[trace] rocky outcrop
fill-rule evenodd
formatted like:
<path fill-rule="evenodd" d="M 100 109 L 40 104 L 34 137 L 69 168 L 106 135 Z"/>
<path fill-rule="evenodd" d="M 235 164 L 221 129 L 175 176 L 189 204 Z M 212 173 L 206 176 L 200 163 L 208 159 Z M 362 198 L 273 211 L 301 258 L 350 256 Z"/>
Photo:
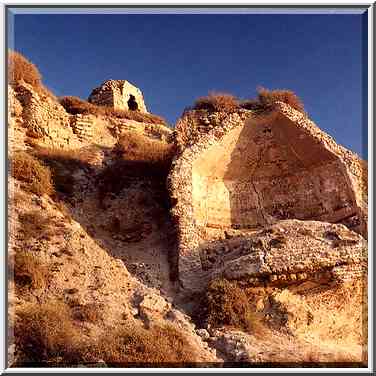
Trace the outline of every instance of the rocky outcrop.
<path fill-rule="evenodd" d="M 210 243 L 226 237 L 227 232 L 238 231 L 244 234 L 250 231 L 257 231 L 283 220 L 296 219 L 304 221 L 315 221 L 342 224 L 366 237 L 367 233 L 367 165 L 353 153 L 338 145 L 303 114 L 278 101 L 272 111 L 258 117 L 244 110 L 229 114 L 217 113 L 211 114 L 201 111 L 186 114 L 177 124 L 176 137 L 180 153 L 175 159 L 169 178 L 170 191 L 175 205 L 172 211 L 177 223 L 179 240 L 179 275 L 184 288 L 202 288 L 202 278 L 208 275 L 202 251 Z M 321 269 L 311 264 L 310 255 L 306 254 L 308 268 Z M 250 265 L 250 260 L 240 260 L 239 264 Z M 297 252 L 303 252 L 304 247 Z"/>
<path fill-rule="evenodd" d="M 116 119 L 108 119 L 98 116 L 87 114 L 69 114 L 65 110 L 55 98 L 38 93 L 32 86 L 21 81 L 14 87 L 8 86 L 8 106 L 9 111 L 8 122 L 9 148 L 23 149 L 30 145 L 38 145 L 55 149 L 77 149 L 89 146 L 94 143 L 103 147 L 111 147 L 116 144 L 118 135 L 113 132 L 113 128 L 112 121 L 116 121 Z M 142 129 L 149 125 L 135 122 Z"/>
<path fill-rule="evenodd" d="M 137 132 L 147 137 L 167 142 L 173 142 L 173 133 L 172 129 L 162 124 L 155 124 L 143 122 L 143 123 L 133 120 L 127 119 L 111 118 L 107 119 L 109 129 L 111 129 L 114 135 L 118 137 L 127 132 Z"/>
<path fill-rule="evenodd" d="M 52 98 L 46 95 L 42 96 L 30 85 L 21 81 L 15 87 L 9 89 L 10 118 L 18 121 L 24 130 L 25 135 L 39 144 L 49 145 L 58 148 L 76 148 L 80 146 L 80 141 L 74 133 L 70 125 L 70 116 L 60 104 Z M 17 128 L 10 126 L 9 131 L 10 135 L 17 132 Z M 21 142 L 15 142 L 19 147 Z"/>
<path fill-rule="evenodd" d="M 93 90 L 88 99 L 88 101 L 94 104 L 112 107 L 115 109 L 147 112 L 143 97 L 141 90 L 136 87 L 127 81 L 123 80 L 109 80 Z"/>

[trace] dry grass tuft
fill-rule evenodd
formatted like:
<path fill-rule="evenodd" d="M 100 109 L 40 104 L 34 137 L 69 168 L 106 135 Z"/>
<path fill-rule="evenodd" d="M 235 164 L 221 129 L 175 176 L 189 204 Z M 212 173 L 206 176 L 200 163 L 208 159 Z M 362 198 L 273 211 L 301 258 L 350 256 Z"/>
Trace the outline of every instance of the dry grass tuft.
<path fill-rule="evenodd" d="M 59 223 L 55 218 L 44 214 L 42 210 L 35 210 L 19 214 L 20 230 L 20 234 L 24 241 L 28 241 L 33 238 L 44 239 L 48 239 L 52 236 L 61 234 L 62 231 L 64 233 L 63 224 Z"/>
<path fill-rule="evenodd" d="M 74 326 L 70 312 L 69 307 L 60 301 L 50 301 L 41 305 L 33 304 L 27 306 L 18 311 L 14 330 L 16 345 L 22 351 L 24 358 L 23 365 L 34 365 L 50 363 L 51 365 L 62 364 L 72 365 L 79 362 L 80 358 L 80 352 L 78 351 L 81 347 L 81 338 L 79 334 L 78 329 Z"/>
<path fill-rule="evenodd" d="M 244 290 L 237 285 L 236 282 L 231 282 L 225 279 L 215 279 L 209 285 L 206 294 L 205 304 L 207 311 L 207 323 L 214 327 L 227 326 L 245 330 L 245 331 L 254 333 L 260 331 L 262 326 L 260 320 L 255 313 Z"/>
<path fill-rule="evenodd" d="M 123 133 L 116 146 L 116 151 L 121 155 L 123 159 L 131 161 L 147 162 L 148 163 L 160 166 L 161 168 L 165 167 L 169 168 L 170 165 L 175 152 L 174 144 L 152 139 L 136 132 L 127 131 Z"/>
<path fill-rule="evenodd" d="M 14 154 L 11 158 L 11 172 L 12 176 L 23 183 L 22 188 L 27 191 L 34 193 L 40 196 L 45 194 L 50 195 L 54 194 L 54 189 L 51 177 L 51 173 L 50 169 L 33 156 L 23 151 L 14 153 Z"/>
<path fill-rule="evenodd" d="M 8 58 L 8 81 L 11 86 L 22 80 L 36 88 L 39 88 L 42 84 L 42 78 L 38 68 L 21 54 L 15 51 L 9 51 Z"/>
<path fill-rule="evenodd" d="M 190 344 L 184 335 L 174 327 L 170 325 L 158 326 L 153 326 L 147 329 L 137 325 L 129 325 L 126 329 L 121 329 L 114 333 L 108 334 L 98 340 L 96 344 L 90 348 L 86 355 L 86 360 L 92 362 L 102 358 L 109 367 L 122 367 L 137 366 L 142 367 L 181 366 L 195 362 L 195 350 Z"/>
<path fill-rule="evenodd" d="M 102 309 L 103 307 L 95 303 L 89 303 L 83 305 L 79 304 L 74 307 L 73 314 L 73 318 L 80 321 L 84 321 L 93 323 L 97 323 L 103 319 L 103 314 Z"/>
<path fill-rule="evenodd" d="M 192 109 L 195 110 L 207 110 L 213 112 L 228 112 L 228 113 L 236 111 L 239 107 L 238 101 L 236 97 L 228 93 L 210 92 L 208 96 L 204 97 L 201 97 L 196 100 Z"/>
<path fill-rule="evenodd" d="M 24 359 L 20 362 L 22 366 L 43 364 L 58 366 L 66 365 L 71 366 L 77 364 L 93 364 L 103 361 L 110 367 L 121 367 L 140 366 L 144 367 L 175 366 L 182 366 L 194 363 L 196 359 L 194 354 L 195 350 L 184 335 L 170 324 L 161 326 L 155 325 L 147 329 L 135 323 L 114 331 L 107 332 L 94 340 L 84 340 L 75 324 L 69 306 L 59 301 L 52 301 L 39 305 L 29 305 L 17 312 L 17 319 L 15 323 L 15 342 L 24 355 Z M 94 321 L 97 317 L 91 317 Z"/>
<path fill-rule="evenodd" d="M 36 255 L 26 251 L 20 251 L 15 254 L 13 262 L 11 263 L 11 267 L 13 267 L 14 281 L 19 292 L 23 292 L 27 289 L 43 289 L 46 287 L 49 276 L 49 272 L 48 267 L 41 262 Z"/>
<path fill-rule="evenodd" d="M 42 77 L 37 67 L 20 53 L 15 51 L 9 50 L 8 57 L 8 83 L 13 86 L 16 86 L 19 81 L 23 81 L 29 84 L 36 90 L 38 94 L 56 99 L 52 93 L 42 84 Z"/>
<path fill-rule="evenodd" d="M 265 112 L 271 110 L 275 102 L 280 101 L 285 103 L 289 105 L 293 108 L 305 114 L 304 105 L 300 98 L 292 91 L 288 90 L 270 90 L 260 87 L 256 90 L 258 91 L 258 95 L 256 99 L 251 99 L 243 101 L 240 105 L 241 107 L 246 109 L 251 110 L 258 112 Z"/>
<path fill-rule="evenodd" d="M 165 119 L 159 116 L 153 114 L 136 111 L 117 110 L 107 106 L 99 106 L 88 102 L 77 97 L 71 96 L 61 97 L 59 101 L 68 113 L 73 114 L 90 114 L 98 116 L 102 116 L 115 118 L 133 120 L 139 122 L 149 123 L 156 124 L 163 124 L 168 125 Z"/>
<path fill-rule="evenodd" d="M 90 166 L 86 159 L 86 156 L 77 150 L 72 150 L 52 149 L 39 147 L 35 149 L 35 153 L 38 158 L 43 161 L 43 163 L 49 167 L 52 173 L 52 179 L 55 191 L 62 194 L 69 196 L 73 195 L 75 187 L 75 180 L 73 174 L 79 169 L 90 168 Z"/>

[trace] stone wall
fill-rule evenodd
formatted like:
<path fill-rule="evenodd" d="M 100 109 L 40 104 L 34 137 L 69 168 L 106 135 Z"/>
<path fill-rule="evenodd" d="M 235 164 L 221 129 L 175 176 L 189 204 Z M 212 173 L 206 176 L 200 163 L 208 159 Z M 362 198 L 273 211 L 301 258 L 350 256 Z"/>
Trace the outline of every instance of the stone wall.
<path fill-rule="evenodd" d="M 77 114 L 77 115 L 72 117 L 71 121 L 71 125 L 75 134 L 77 135 L 81 142 L 82 141 L 91 141 L 93 137 L 93 128 L 94 120 L 92 115 L 86 115 Z"/>
<path fill-rule="evenodd" d="M 118 137 L 124 132 L 133 131 L 138 132 L 152 138 L 168 142 L 172 142 L 173 132 L 170 128 L 161 124 L 143 123 L 132 120 L 126 119 L 120 119 L 110 118 L 112 119 L 107 119 L 114 134 Z"/>
<path fill-rule="evenodd" d="M 172 211 L 177 223 L 179 238 L 179 274 L 184 286 L 189 288 L 201 283 L 206 274 L 198 251 L 202 245 L 222 238 L 230 230 L 254 231 L 282 220 L 294 219 L 341 223 L 367 237 L 366 177 L 368 167 L 356 155 L 339 146 L 304 115 L 279 101 L 271 112 L 262 116 L 255 116 L 245 110 L 238 113 L 216 115 L 198 112 L 186 115 L 177 125 L 177 137 L 180 153 L 175 160 L 169 179 L 170 191 L 175 204 Z"/>
<path fill-rule="evenodd" d="M 124 80 L 109 80 L 93 90 L 88 99 L 88 101 L 94 104 L 99 105 L 113 107 L 114 109 L 125 110 L 135 110 L 143 112 L 147 112 L 143 97 L 141 90 Z"/>
<path fill-rule="evenodd" d="M 93 143 L 106 147 L 111 147 L 115 145 L 118 139 L 111 132 L 109 124 L 107 120 L 93 115 L 83 115 L 79 114 L 75 115 L 68 114 L 62 106 L 55 99 L 45 96 L 40 96 L 29 84 L 19 82 L 15 89 L 9 86 L 8 93 L 9 112 L 8 117 L 8 133 L 9 149 L 23 149 L 35 144 L 46 147 L 51 148 L 76 149 L 87 146 Z"/>
<path fill-rule="evenodd" d="M 42 96 L 36 92 L 32 86 L 21 81 L 15 88 L 12 94 L 17 101 L 22 105 L 22 112 L 20 116 L 20 120 L 27 136 L 32 139 L 37 143 L 54 147 L 63 148 L 75 148 L 80 146 L 80 141 L 74 133 L 70 125 L 70 116 L 60 104 L 55 100 L 47 96 Z M 11 129 L 9 133 L 14 132 Z"/>

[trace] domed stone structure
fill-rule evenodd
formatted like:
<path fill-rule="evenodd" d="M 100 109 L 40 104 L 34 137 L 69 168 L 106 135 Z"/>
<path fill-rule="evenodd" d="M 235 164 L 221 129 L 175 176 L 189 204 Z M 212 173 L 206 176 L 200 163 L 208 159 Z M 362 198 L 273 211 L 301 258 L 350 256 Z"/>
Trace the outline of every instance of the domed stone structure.
<path fill-rule="evenodd" d="M 89 102 L 98 105 L 102 105 L 112 107 L 115 109 L 124 110 L 147 112 L 143 97 L 141 90 L 125 80 L 109 80 L 93 90 L 88 99 Z"/>

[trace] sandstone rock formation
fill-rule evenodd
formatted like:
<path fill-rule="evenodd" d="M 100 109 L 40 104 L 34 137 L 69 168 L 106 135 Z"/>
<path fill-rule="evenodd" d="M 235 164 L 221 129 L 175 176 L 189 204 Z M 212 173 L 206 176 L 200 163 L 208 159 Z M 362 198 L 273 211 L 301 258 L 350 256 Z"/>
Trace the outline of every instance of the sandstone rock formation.
<path fill-rule="evenodd" d="M 115 109 L 136 111 L 147 112 L 146 106 L 145 106 L 142 93 L 139 89 L 127 81 L 123 80 L 109 80 L 93 90 L 88 99 L 88 101 L 94 104 L 113 107 Z"/>
<path fill-rule="evenodd" d="M 88 114 L 69 114 L 55 98 L 38 93 L 32 86 L 20 80 L 14 87 L 8 86 L 9 125 L 8 129 L 9 149 L 25 149 L 31 144 L 60 149 L 74 150 L 94 144 L 104 147 L 111 147 L 115 145 L 118 139 L 124 132 L 133 131 L 150 138 L 171 142 L 173 131 L 164 124 L 153 124 L 134 120 Z"/>
<path fill-rule="evenodd" d="M 114 111 L 77 114 L 67 112 L 53 96 L 40 94 L 31 86 L 22 82 L 8 87 L 9 111 L 9 154 L 24 149 L 50 167 L 57 195 L 38 195 L 27 190 L 23 180 L 9 176 L 9 262 L 15 262 L 17 255 L 27 253 L 33 262 L 12 281 L 9 289 L 10 359 L 25 365 L 25 349 L 12 331 L 19 321 L 22 313 L 33 307 L 45 306 L 58 301 L 68 306 L 74 328 L 88 346 L 107 338 L 110 347 L 94 361 L 94 366 L 107 366 L 101 356 L 112 354 L 115 335 L 119 329 L 133 328 L 171 327 L 183 335 L 194 350 L 189 358 L 203 366 L 239 366 L 238 362 L 257 363 L 352 360 L 359 362 L 365 360 L 366 292 L 364 284 L 367 267 L 367 165 L 353 153 L 338 145 L 303 114 L 280 102 L 268 113 L 257 115 L 252 111 L 240 109 L 230 113 L 201 110 L 186 112 L 179 121 L 174 131 L 162 124 L 148 123 L 148 117 L 117 118 Z M 197 318 L 194 310 L 205 310 L 201 302 L 211 281 L 220 278 L 242 290 L 252 312 L 250 329 Z M 119 138 L 136 131 L 141 150 L 148 138 L 164 141 L 177 150 L 166 184 L 169 162 L 163 171 L 151 160 L 127 160 L 126 153 L 115 147 Z M 93 103 L 131 111 L 146 111 L 141 92 L 126 81 L 111 80 L 94 90 L 89 99 Z M 76 343 L 71 349 L 79 351 L 82 343 Z M 41 283 L 31 283 L 38 275 Z"/>
<path fill-rule="evenodd" d="M 9 97 L 10 111 L 14 113 L 13 120 L 19 123 L 26 132 L 26 136 L 43 143 L 48 143 L 59 148 L 73 148 L 78 146 L 79 142 L 70 125 L 70 118 L 62 106 L 57 101 L 52 98 L 38 94 L 32 86 L 24 82 L 19 82 L 14 89 L 10 87 L 8 91 Z M 12 140 L 13 136 L 20 135 L 19 131 L 19 127 L 9 127 L 9 133 L 11 137 L 10 148 L 13 146 Z M 16 141 L 14 145 L 20 147 L 21 143 Z"/>
<path fill-rule="evenodd" d="M 293 219 L 343 224 L 365 237 L 367 233 L 367 166 L 355 154 L 336 144 L 332 138 L 323 132 L 304 115 L 281 102 L 277 102 L 272 111 L 259 117 L 244 109 L 230 114 L 217 113 L 211 114 L 201 111 L 186 114 L 178 123 L 176 129 L 180 153 L 175 159 L 169 179 L 170 189 L 175 205 L 172 211 L 177 221 L 179 241 L 179 275 L 184 287 L 190 289 L 203 288 L 203 277 L 208 275 L 206 249 L 211 247 L 211 243 L 225 238 L 229 232 L 237 231 L 243 234 L 261 229 L 283 220 Z M 324 266 L 315 267 L 308 258 L 308 268 L 319 270 Z"/>

